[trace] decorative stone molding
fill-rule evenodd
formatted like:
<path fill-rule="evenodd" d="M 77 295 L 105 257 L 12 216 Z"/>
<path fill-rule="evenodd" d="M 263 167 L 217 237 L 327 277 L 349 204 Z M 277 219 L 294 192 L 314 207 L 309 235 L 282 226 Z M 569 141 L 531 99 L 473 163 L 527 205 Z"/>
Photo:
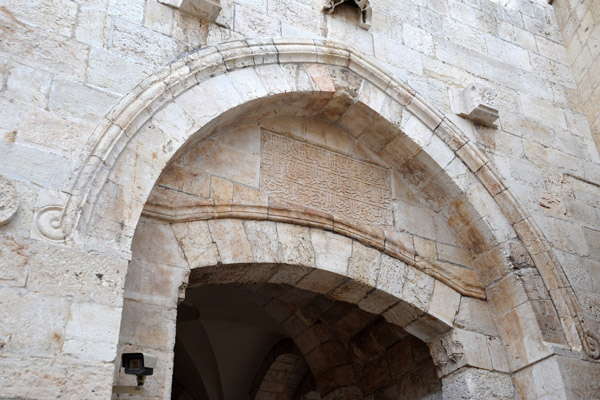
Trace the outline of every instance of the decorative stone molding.
<path fill-rule="evenodd" d="M 463 360 L 464 348 L 462 344 L 453 337 L 452 333 L 443 336 L 439 341 L 431 343 L 431 352 L 434 364 L 438 369 L 441 377 L 449 374 L 465 364 L 460 362 Z"/>
<path fill-rule="evenodd" d="M 438 369 L 440 378 L 446 376 L 464 366 L 469 366 L 481 369 L 492 370 L 503 372 L 509 372 L 508 364 L 503 344 L 498 338 L 471 331 L 456 328 L 451 331 L 443 335 L 430 343 L 430 350 L 434 363 Z"/>
<path fill-rule="evenodd" d="M 486 87 L 475 83 L 471 83 L 462 90 L 450 89 L 450 104 L 453 112 L 476 123 L 490 127 L 497 127 L 496 122 L 499 116 L 497 107 L 495 103 L 496 93 L 492 88 Z"/>
<path fill-rule="evenodd" d="M 0 176 L 0 226 L 4 225 L 9 223 L 16 213 L 18 209 L 19 205 L 19 201 L 17 197 L 16 192 L 12 183 L 8 179 L 1 175 Z"/>
<path fill-rule="evenodd" d="M 597 336 L 590 332 L 586 332 L 584 340 L 585 350 L 588 356 L 594 360 L 600 360 L 600 341 Z"/>
<path fill-rule="evenodd" d="M 367 30 L 371 27 L 372 11 L 369 0 L 328 0 L 327 4 L 323 7 L 323 11 L 328 14 L 332 14 L 337 6 L 343 3 L 347 3 L 354 2 L 358 8 L 359 14 L 359 23 L 362 28 Z"/>
<path fill-rule="evenodd" d="M 36 215 L 36 222 L 39 233 L 50 241 L 61 241 L 65 239 L 66 235 L 62 225 L 64 208 L 59 205 L 51 205 L 42 208 Z"/>
<path fill-rule="evenodd" d="M 433 260 L 427 260 L 417 256 L 392 236 L 388 236 L 383 230 L 349 220 L 340 219 L 331 215 L 296 206 L 290 203 L 271 202 L 269 206 L 245 203 L 219 204 L 200 204 L 174 208 L 167 205 L 149 202 L 145 205 L 142 215 L 152 219 L 172 223 L 178 223 L 203 220 L 236 218 L 249 220 L 283 222 L 301 226 L 317 228 L 336 233 L 352 239 L 383 252 L 425 273 L 442 282 L 463 295 L 484 300 L 487 296 L 480 283 L 471 279 L 467 276 L 457 276 L 444 265 Z"/>
<path fill-rule="evenodd" d="M 109 176 L 127 157 L 120 157 L 130 142 L 141 140 L 141 128 L 158 109 L 163 108 L 177 96 L 197 86 L 199 81 L 209 82 L 231 71 L 276 63 L 283 65 L 309 63 L 321 64 L 325 67 L 335 65 L 345 67 L 388 96 L 388 101 L 395 101 L 425 125 L 460 159 L 467 169 L 484 188 L 516 231 L 528 250 L 544 250 L 531 255 L 555 303 L 569 342 L 576 351 L 582 350 L 583 333 L 582 318 L 577 314 L 580 307 L 575 296 L 562 296 L 564 289 L 570 287 L 562 268 L 553 257 L 548 257 L 551 247 L 523 207 L 506 187 L 484 153 L 434 107 L 405 83 L 396 80 L 375 62 L 345 45 L 314 39 L 271 38 L 229 42 L 221 45 L 205 47 L 174 62 L 142 82 L 126 96 L 106 116 L 93 132 L 94 140 L 81 156 L 82 162 L 75 167 L 61 190 L 68 197 L 61 207 L 61 241 L 69 241 L 76 237 L 83 238 L 96 221 L 111 225 L 114 229 L 101 239 L 126 249 L 130 245 L 128 240 L 118 241 L 112 238 L 128 230 L 134 230 L 146 197 L 154 181 L 148 180 L 134 189 L 123 183 L 129 178 L 127 174 L 115 177 L 118 182 L 113 187 L 138 193 L 125 193 L 139 200 L 139 204 L 129 204 L 126 216 L 118 206 L 116 197 L 101 208 L 95 206 L 104 193 L 104 188 Z M 209 120 L 203 121 L 191 132 L 173 132 L 173 150 L 177 150 L 197 128 L 202 128 Z M 244 96 L 245 101 L 256 98 L 256 94 L 248 92 Z M 139 176 L 150 177 L 152 165 Z M 483 215 L 487 212 L 474 204 L 475 209 Z M 159 157 L 170 157 L 171 151 L 166 151 Z M 37 215 L 38 224 L 46 220 Z"/>
<path fill-rule="evenodd" d="M 158 2 L 178 10 L 184 13 L 212 22 L 216 20 L 222 8 L 220 4 L 219 0 L 158 0 Z"/>

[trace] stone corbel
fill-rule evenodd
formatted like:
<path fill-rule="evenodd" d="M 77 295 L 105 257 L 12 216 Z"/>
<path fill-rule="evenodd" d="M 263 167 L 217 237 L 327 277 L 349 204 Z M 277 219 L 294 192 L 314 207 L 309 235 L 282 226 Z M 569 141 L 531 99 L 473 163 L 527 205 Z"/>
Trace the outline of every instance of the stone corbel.
<path fill-rule="evenodd" d="M 220 0 L 158 0 L 160 3 L 178 10 L 182 12 L 213 23 L 217 18 L 221 10 Z"/>
<path fill-rule="evenodd" d="M 466 364 L 463 362 L 464 348 L 461 342 L 454 337 L 453 332 L 448 333 L 430 344 L 430 349 L 434 364 L 438 369 L 439 375 L 443 377 L 447 375 Z"/>
<path fill-rule="evenodd" d="M 434 364 L 438 369 L 438 374 L 440 378 L 444 377 L 465 366 L 469 366 L 492 371 L 508 372 L 508 365 L 503 345 L 499 339 L 491 336 L 484 335 L 480 333 L 454 328 L 454 329 L 429 343 L 430 351 Z"/>
<path fill-rule="evenodd" d="M 323 7 L 323 11 L 328 14 L 332 14 L 337 6 L 343 3 L 348 3 L 353 2 L 358 7 L 359 15 L 359 25 L 364 29 L 368 30 L 371 25 L 372 11 L 369 0 L 327 0 L 327 4 Z"/>
<path fill-rule="evenodd" d="M 496 92 L 491 88 L 480 85 L 481 84 L 472 83 L 461 90 L 453 89 L 450 90 L 450 103 L 452 111 L 457 114 L 476 123 L 490 127 L 497 127 L 497 120 L 499 116 L 496 104 Z"/>

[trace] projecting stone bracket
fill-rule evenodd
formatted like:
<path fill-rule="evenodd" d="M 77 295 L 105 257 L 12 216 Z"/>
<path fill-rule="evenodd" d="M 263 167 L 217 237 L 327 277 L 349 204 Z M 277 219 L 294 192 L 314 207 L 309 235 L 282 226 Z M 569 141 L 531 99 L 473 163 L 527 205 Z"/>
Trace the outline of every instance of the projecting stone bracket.
<path fill-rule="evenodd" d="M 490 127 L 497 127 L 497 120 L 499 116 L 496 104 L 496 93 L 493 89 L 473 83 L 461 90 L 450 89 L 449 95 L 451 108 L 453 112 L 476 123 Z"/>
<path fill-rule="evenodd" d="M 454 328 L 454 329 L 429 343 L 430 351 L 434 364 L 438 369 L 438 375 L 440 378 L 446 376 L 459 369 L 465 366 L 469 366 L 481 369 L 508 372 L 509 370 L 504 348 L 501 341 L 496 337 L 484 335 L 480 333 Z"/>
<path fill-rule="evenodd" d="M 368 30 L 371 25 L 372 9 L 371 9 L 369 0 L 327 0 L 327 4 L 322 9 L 325 13 L 330 14 L 334 13 L 335 8 L 343 3 L 354 3 L 358 7 L 359 15 L 359 23 L 361 28 Z"/>
<path fill-rule="evenodd" d="M 217 18 L 222 8 L 219 0 L 157 0 L 162 4 L 176 9 L 182 12 L 213 23 Z"/>

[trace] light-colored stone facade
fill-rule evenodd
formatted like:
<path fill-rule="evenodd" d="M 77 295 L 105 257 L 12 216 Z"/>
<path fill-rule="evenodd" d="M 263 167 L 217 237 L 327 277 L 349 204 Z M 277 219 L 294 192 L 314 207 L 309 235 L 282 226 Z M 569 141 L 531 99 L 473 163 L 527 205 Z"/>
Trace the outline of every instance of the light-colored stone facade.
<path fill-rule="evenodd" d="M 281 334 L 261 356 L 245 392 L 252 399 L 333 399 L 600 399 L 600 102 L 600 15 L 597 0 L 509 0 L 366 0 L 353 2 L 257 0 L 9 0 L 0 2 L 0 398 L 109 399 L 113 385 L 132 385 L 136 381 L 119 367 L 121 353 L 140 351 L 157 357 L 157 367 L 138 399 L 170 399 L 172 389 L 184 393 L 176 376 L 181 347 L 191 354 L 194 344 L 180 335 L 201 332 L 197 289 L 239 293 Z M 225 377 L 211 385 L 204 371 L 206 398 L 229 398 Z"/>

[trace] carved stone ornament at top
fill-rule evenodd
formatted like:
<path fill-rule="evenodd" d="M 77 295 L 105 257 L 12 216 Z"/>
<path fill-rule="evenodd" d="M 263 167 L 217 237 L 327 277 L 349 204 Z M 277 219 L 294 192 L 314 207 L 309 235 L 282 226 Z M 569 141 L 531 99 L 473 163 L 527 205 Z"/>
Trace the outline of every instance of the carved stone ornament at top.
<path fill-rule="evenodd" d="M 14 187 L 10 181 L 6 178 L 0 174 L 0 226 L 4 225 L 9 223 L 16 213 L 19 206 L 19 202 Z"/>
<path fill-rule="evenodd" d="M 491 88 L 474 83 L 472 83 L 462 90 L 450 89 L 450 104 L 453 112 L 476 123 L 490 127 L 497 127 L 497 120 L 499 116 L 496 104 L 496 92 Z"/>
<path fill-rule="evenodd" d="M 446 376 L 463 365 L 462 360 L 463 362 L 464 348 L 460 341 L 456 340 L 454 334 L 451 332 L 445 335 L 441 338 L 431 343 L 430 346 L 432 356 L 434 364 L 438 369 L 442 376 Z"/>
<path fill-rule="evenodd" d="M 217 18 L 222 8 L 219 0 L 158 0 L 160 3 L 178 10 L 182 12 L 213 23 Z"/>
<path fill-rule="evenodd" d="M 328 14 L 332 14 L 336 7 L 344 3 L 352 3 L 357 6 L 359 14 L 359 22 L 360 26 L 364 29 L 369 29 L 371 25 L 372 9 L 371 9 L 369 0 L 327 0 L 327 4 L 323 7 L 323 11 Z"/>

